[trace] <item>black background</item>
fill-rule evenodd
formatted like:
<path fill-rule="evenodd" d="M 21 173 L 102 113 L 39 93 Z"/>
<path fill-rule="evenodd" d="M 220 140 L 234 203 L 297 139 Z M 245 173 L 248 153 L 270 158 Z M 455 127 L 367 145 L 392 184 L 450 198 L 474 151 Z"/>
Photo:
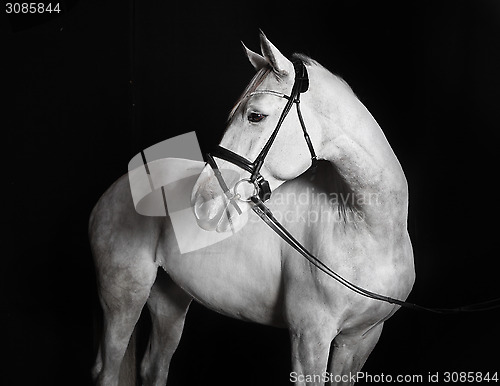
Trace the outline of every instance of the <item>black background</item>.
<path fill-rule="evenodd" d="M 175 1 L 65 1 L 58 16 L 2 15 L 2 156 L 2 302 L 3 352 L 8 361 L 0 375 L 1 384 L 90 384 L 90 369 L 97 349 L 94 335 L 100 316 L 86 231 L 88 216 L 99 196 L 117 178 L 126 172 L 129 159 L 142 149 L 180 133 L 196 130 L 204 152 L 219 142 L 229 110 L 254 73 L 242 52 L 240 40 L 257 52 L 259 27 L 285 55 L 302 51 L 345 79 L 379 122 L 406 172 L 410 189 L 409 229 L 414 246 L 417 280 L 409 300 L 427 305 L 452 307 L 500 296 L 497 237 L 498 207 L 497 169 L 500 87 L 500 3 L 496 1 L 454 1 L 386 2 L 364 1 L 227 3 Z M 169 385 L 191 385 L 209 381 L 221 385 L 287 385 L 290 363 L 287 331 L 231 320 L 193 304 L 183 337 L 172 364 Z M 423 374 L 438 371 L 498 371 L 499 311 L 453 316 L 439 316 L 402 310 L 387 322 L 382 338 L 363 369 L 372 374 Z M 148 320 L 144 318 L 141 331 L 148 330 Z"/>

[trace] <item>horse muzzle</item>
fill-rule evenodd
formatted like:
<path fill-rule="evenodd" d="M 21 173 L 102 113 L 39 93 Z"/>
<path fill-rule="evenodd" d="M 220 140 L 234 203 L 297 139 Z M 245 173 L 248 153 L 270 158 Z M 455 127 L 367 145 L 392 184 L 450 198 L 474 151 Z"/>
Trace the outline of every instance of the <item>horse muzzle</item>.
<path fill-rule="evenodd" d="M 244 182 L 238 173 L 232 170 L 217 170 L 224 178 L 226 190 L 221 186 L 211 166 L 207 164 L 201 174 L 194 186 L 191 199 L 191 203 L 197 223 L 203 230 L 222 232 L 230 231 L 240 219 L 238 219 L 247 205 L 246 196 L 250 197 L 253 191 L 253 186 Z M 238 193 L 233 193 L 236 189 Z"/>

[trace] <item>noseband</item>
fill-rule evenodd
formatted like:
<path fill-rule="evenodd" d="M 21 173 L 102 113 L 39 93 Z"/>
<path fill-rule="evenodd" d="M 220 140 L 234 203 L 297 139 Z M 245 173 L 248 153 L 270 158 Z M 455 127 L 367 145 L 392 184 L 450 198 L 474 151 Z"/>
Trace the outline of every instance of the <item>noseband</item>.
<path fill-rule="evenodd" d="M 308 146 L 311 156 L 312 167 L 316 167 L 317 157 L 303 120 L 300 108 L 300 95 L 308 90 L 309 86 L 309 80 L 307 71 L 304 64 L 300 59 L 293 62 L 295 73 L 295 78 L 293 87 L 290 95 L 281 94 L 277 92 L 268 90 L 258 90 L 248 96 L 259 94 L 268 94 L 273 95 L 287 99 L 287 102 L 282 112 L 275 129 L 259 154 L 253 162 L 226 148 L 218 146 L 212 154 L 207 154 L 207 159 L 212 168 L 221 187 L 230 200 L 234 203 L 234 198 L 244 201 L 250 201 L 242 198 L 237 189 L 241 183 L 246 182 L 252 184 L 254 188 L 254 196 L 258 195 L 263 202 L 269 199 L 271 194 L 270 186 L 268 182 L 260 173 L 262 167 L 266 157 L 273 143 L 277 136 L 283 122 L 295 103 L 297 112 L 307 146 Z M 233 190 L 234 194 L 231 193 L 224 181 L 216 163 L 214 157 L 222 159 L 229 162 L 250 173 L 250 177 L 241 180 L 236 183 Z"/>

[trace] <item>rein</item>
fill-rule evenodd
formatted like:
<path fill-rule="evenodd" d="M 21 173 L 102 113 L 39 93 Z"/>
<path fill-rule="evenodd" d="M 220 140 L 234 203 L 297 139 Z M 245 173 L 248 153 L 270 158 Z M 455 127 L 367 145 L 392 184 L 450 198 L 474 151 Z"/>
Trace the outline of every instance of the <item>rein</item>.
<path fill-rule="evenodd" d="M 492 310 L 500 307 L 500 298 L 454 308 L 432 308 L 426 307 L 369 291 L 349 281 L 337 273 L 310 252 L 276 219 L 271 211 L 264 203 L 271 196 L 271 190 L 268 181 L 260 174 L 260 170 L 284 120 L 295 103 L 300 124 L 302 128 L 305 140 L 311 154 L 311 167 L 315 169 L 317 162 L 317 157 L 305 125 L 300 109 L 300 94 L 308 91 L 309 81 L 307 71 L 302 61 L 298 60 L 293 62 L 295 70 L 295 80 L 290 96 L 269 90 L 258 90 L 248 95 L 269 94 L 288 99 L 275 129 L 259 154 L 253 162 L 228 149 L 218 146 L 213 154 L 207 154 L 208 162 L 214 171 L 214 174 L 227 198 L 240 215 L 241 213 L 237 200 L 250 203 L 253 211 L 281 238 L 319 270 L 352 291 L 360 295 L 413 310 L 430 312 L 440 314 L 452 314 L 464 312 L 472 312 Z M 228 188 L 215 161 L 214 156 L 232 163 L 251 174 L 250 178 L 241 179 L 233 186 L 233 192 Z M 254 188 L 253 194 L 247 199 L 241 197 L 237 190 L 243 182 L 253 184 Z"/>
<path fill-rule="evenodd" d="M 491 310 L 500 307 L 500 298 L 455 308 L 430 308 L 379 294 L 367 290 L 352 283 L 334 271 L 319 259 L 311 253 L 298 241 L 287 230 L 274 216 L 271 211 L 260 199 L 258 195 L 250 197 L 253 204 L 252 209 L 273 231 L 319 270 L 349 289 L 363 296 L 373 299 L 397 305 L 408 309 L 431 312 L 441 314 L 451 314 L 463 312 L 471 312 Z"/>

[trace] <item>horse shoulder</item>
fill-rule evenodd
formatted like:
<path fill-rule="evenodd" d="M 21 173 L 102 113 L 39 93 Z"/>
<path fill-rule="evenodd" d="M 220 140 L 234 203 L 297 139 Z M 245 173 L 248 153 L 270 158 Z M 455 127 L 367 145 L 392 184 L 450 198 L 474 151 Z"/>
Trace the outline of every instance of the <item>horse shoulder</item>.
<path fill-rule="evenodd" d="M 378 229 L 376 233 L 371 232 L 367 232 L 367 238 L 371 240 L 369 244 L 369 254 L 365 260 L 370 266 L 366 271 L 371 288 L 366 288 L 384 295 L 394 297 L 403 300 L 408 296 L 412 288 L 415 278 L 413 252 L 410 238 L 406 229 L 406 225 L 402 226 L 396 222 L 392 227 L 385 226 L 383 233 Z"/>
<path fill-rule="evenodd" d="M 143 268 L 144 263 L 154 263 L 156 249 L 164 218 L 143 216 L 135 211 L 128 180 L 128 176 L 124 175 L 113 183 L 100 198 L 91 212 L 88 229 L 90 243 L 99 274 L 110 274 L 125 267 L 132 267 L 136 265 Z"/>

